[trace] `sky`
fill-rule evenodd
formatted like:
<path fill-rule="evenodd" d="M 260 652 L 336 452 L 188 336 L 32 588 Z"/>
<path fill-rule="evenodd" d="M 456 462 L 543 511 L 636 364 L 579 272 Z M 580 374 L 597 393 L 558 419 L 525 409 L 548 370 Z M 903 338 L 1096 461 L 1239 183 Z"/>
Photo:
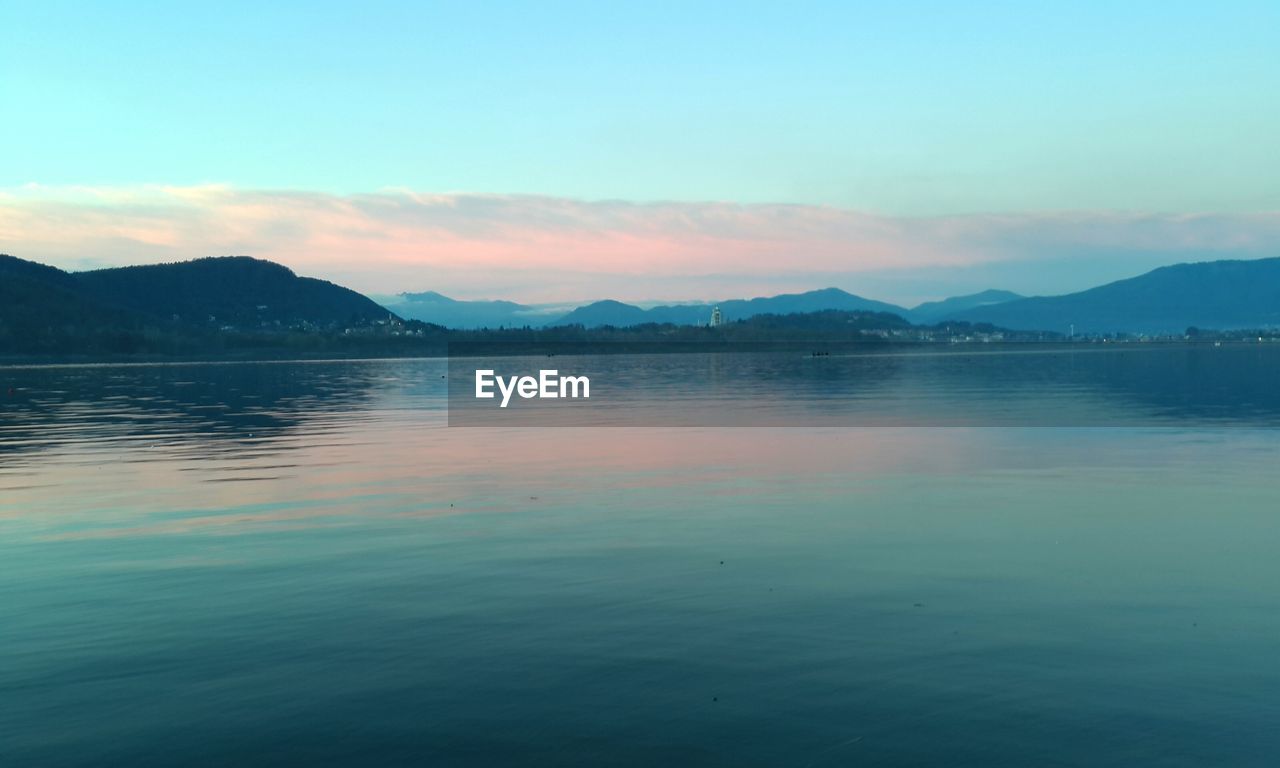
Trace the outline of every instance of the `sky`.
<path fill-rule="evenodd" d="M 1280 3 L 996 3 L 214 3 L 0 3 L 0 251 L 73 269 L 244 252 L 370 292 L 437 290 L 448 295 L 526 300 L 718 298 L 834 285 L 887 300 L 911 301 L 997 286 L 1037 294 L 1073 290 L 1179 260 L 1276 255 L 1280 197 Z"/>

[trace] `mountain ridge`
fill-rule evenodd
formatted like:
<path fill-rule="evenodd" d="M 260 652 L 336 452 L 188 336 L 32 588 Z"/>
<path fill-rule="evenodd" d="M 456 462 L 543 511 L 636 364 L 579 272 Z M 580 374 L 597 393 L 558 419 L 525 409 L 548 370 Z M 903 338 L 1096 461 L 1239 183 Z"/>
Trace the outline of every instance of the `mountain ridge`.
<path fill-rule="evenodd" d="M 529 305 L 506 300 L 465 300 L 455 299 L 435 291 L 405 292 L 381 300 L 381 305 L 405 318 L 462 329 L 539 326 L 562 313 L 561 309 L 535 305 Z"/>
<path fill-rule="evenodd" d="M 0 255 L 0 353 L 126 353 L 144 347 L 174 347 L 227 330 L 244 331 L 365 327 L 394 319 L 385 309 L 355 291 L 319 279 L 300 277 L 282 265 L 247 257 L 212 257 L 183 262 L 71 272 L 6 255 Z"/>
<path fill-rule="evenodd" d="M 746 299 L 732 299 L 719 302 L 673 305 L 661 305 L 646 309 L 614 300 L 608 299 L 587 304 L 548 324 L 552 326 L 579 325 L 588 328 L 608 326 L 623 327 L 648 323 L 687 325 L 704 325 L 709 322 L 712 309 L 719 306 L 724 322 L 732 322 L 763 314 L 792 314 L 832 310 L 878 312 L 885 312 L 905 317 L 908 311 L 903 307 L 858 296 L 838 288 L 831 287 L 812 291 Z"/>
<path fill-rule="evenodd" d="M 321 279 L 299 276 L 283 265 L 245 256 L 222 256 L 163 264 L 117 267 L 70 273 L 80 289 L 103 303 L 154 317 L 198 321 L 241 323 L 280 323 L 303 322 L 326 324 L 369 322 L 385 318 L 389 312 L 370 299 L 352 290 Z"/>
<path fill-rule="evenodd" d="M 1076 334 L 1138 333 L 1153 334 L 1180 334 L 1192 326 L 1225 330 L 1280 326 L 1280 257 L 1247 260 L 1224 260 L 1175 264 L 1071 294 L 1025 298 L 996 305 L 973 308 L 953 314 L 947 319 L 990 323 L 1011 328 L 1069 332 L 1073 325 Z"/>
<path fill-rule="evenodd" d="M 1027 297 L 995 289 L 918 305 L 911 309 L 870 299 L 836 288 L 710 303 L 671 304 L 645 308 L 610 299 L 586 304 L 556 318 L 550 308 L 505 301 L 458 301 L 433 291 L 401 294 L 418 307 L 444 307 L 476 312 L 469 327 L 625 327 L 648 324 L 705 327 L 717 305 L 726 324 L 767 313 L 778 316 L 833 311 L 887 313 L 922 326 L 948 322 L 983 323 L 1014 330 L 1094 335 L 1114 333 L 1180 335 L 1190 327 L 1215 330 L 1280 328 L 1280 257 L 1249 260 L 1225 260 L 1167 265 L 1143 274 L 1069 294 Z M 183 325 L 205 329 L 338 328 L 400 321 L 396 314 L 359 293 L 327 281 L 299 276 L 283 265 L 248 257 L 211 257 L 184 262 L 72 272 L 0 254 L 0 328 L 12 339 L 58 327 L 94 334 Z M 409 316 L 439 325 L 448 323 Z M 496 310 L 502 322 L 492 322 Z"/>
<path fill-rule="evenodd" d="M 910 309 L 909 319 L 914 322 L 928 324 L 944 320 L 958 312 L 973 308 L 998 304 L 1020 299 L 1025 297 L 1011 291 L 995 289 L 989 289 L 976 293 L 951 297 L 936 301 L 924 302 Z"/>

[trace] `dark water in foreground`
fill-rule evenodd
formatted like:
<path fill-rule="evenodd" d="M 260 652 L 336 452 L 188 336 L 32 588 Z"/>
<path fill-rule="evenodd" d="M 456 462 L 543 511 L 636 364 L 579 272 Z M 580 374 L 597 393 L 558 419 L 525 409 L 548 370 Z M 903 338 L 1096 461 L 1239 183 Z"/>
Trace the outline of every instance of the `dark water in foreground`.
<path fill-rule="evenodd" d="M 1254 409 L 1212 427 L 1179 425 L 1176 408 L 1162 402 L 1160 427 L 448 428 L 440 361 L 0 370 L 0 766 L 636 765 L 1275 766 L 1280 760 L 1280 430 L 1255 428 Z"/>

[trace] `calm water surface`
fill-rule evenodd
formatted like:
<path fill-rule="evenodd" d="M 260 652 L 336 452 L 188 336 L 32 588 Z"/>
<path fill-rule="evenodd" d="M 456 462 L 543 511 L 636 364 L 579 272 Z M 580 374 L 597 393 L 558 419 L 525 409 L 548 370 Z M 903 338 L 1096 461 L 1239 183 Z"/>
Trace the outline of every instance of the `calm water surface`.
<path fill-rule="evenodd" d="M 1280 756 L 1280 430 L 1256 427 L 1251 415 L 1215 426 L 1182 426 L 1166 398 L 1158 427 L 448 428 L 442 361 L 0 369 L 0 764 L 20 766 L 638 765 L 1277 766 Z M 665 377 L 664 403 L 698 398 Z M 1247 381 L 1252 406 L 1272 385 Z"/>

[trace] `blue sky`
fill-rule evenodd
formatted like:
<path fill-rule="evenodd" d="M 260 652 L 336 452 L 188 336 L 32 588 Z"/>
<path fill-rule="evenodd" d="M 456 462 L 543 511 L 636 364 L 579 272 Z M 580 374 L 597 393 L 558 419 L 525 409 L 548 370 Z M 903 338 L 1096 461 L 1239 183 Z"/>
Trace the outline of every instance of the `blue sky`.
<path fill-rule="evenodd" d="M 1 189 L 134 189 L 150 185 L 298 191 L 342 196 L 385 191 L 549 196 L 577 200 L 790 203 L 906 217 L 1087 211 L 1241 214 L 1280 210 L 1280 3 L 1061 3 L 826 3 L 221 3 L 217 4 L 12 2 L 0 7 Z"/>

